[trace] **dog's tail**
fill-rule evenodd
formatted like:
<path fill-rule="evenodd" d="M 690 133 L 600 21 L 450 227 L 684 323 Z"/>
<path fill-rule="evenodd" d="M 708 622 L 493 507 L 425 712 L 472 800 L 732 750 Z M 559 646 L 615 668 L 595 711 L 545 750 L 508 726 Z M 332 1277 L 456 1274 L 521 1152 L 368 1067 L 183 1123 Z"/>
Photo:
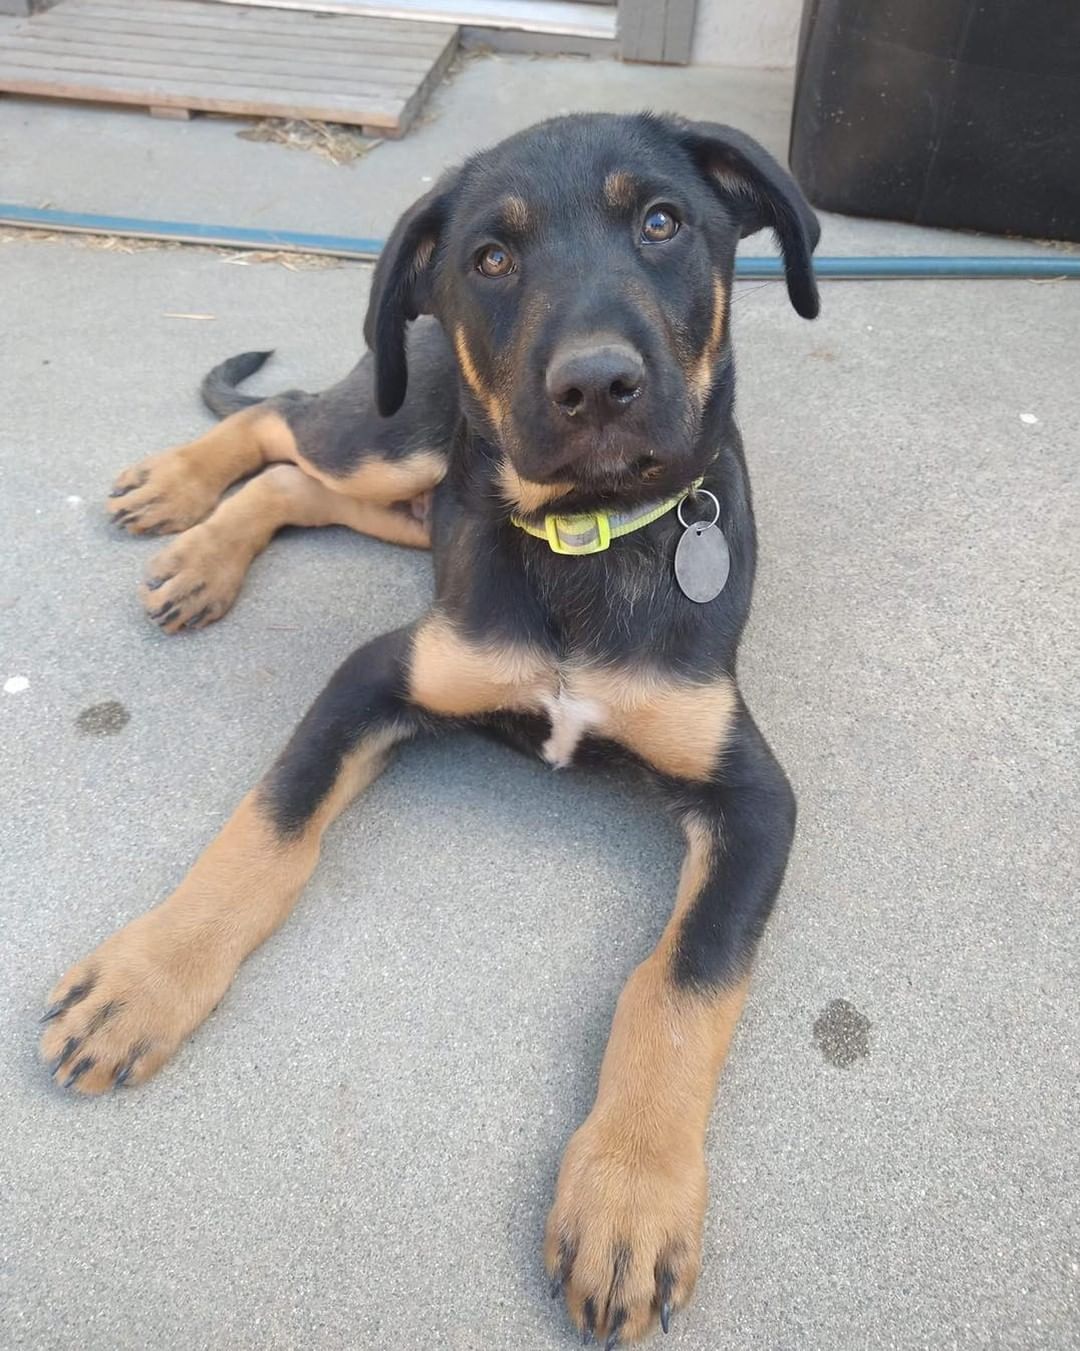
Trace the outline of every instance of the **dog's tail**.
<path fill-rule="evenodd" d="M 201 396 L 207 407 L 217 416 L 223 418 L 246 407 L 262 402 L 263 398 L 240 393 L 236 386 L 259 370 L 273 354 L 272 350 L 247 352 L 231 357 L 213 368 L 204 378 L 201 385 Z"/>

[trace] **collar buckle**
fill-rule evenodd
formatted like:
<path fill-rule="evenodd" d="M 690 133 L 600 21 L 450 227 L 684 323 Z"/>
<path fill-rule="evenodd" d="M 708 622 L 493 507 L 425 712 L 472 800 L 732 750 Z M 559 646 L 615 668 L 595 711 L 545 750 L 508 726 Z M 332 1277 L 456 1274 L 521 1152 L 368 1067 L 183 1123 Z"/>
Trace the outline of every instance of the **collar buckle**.
<path fill-rule="evenodd" d="M 544 518 L 544 537 L 554 553 L 566 556 L 581 556 L 604 552 L 609 548 L 612 536 L 609 515 L 603 511 L 570 518 L 549 515 Z M 576 536 L 594 536 L 580 543 L 564 543 L 560 534 L 560 525 L 564 525 L 568 534 Z"/>

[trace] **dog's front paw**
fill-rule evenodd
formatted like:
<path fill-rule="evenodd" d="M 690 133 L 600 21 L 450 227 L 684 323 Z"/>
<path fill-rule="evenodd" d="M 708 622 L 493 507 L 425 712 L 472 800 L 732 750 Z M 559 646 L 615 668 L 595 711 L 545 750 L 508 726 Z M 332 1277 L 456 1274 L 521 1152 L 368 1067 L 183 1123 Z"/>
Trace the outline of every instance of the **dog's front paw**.
<path fill-rule="evenodd" d="M 572 1138 L 564 1156 L 546 1232 L 545 1261 L 554 1296 L 563 1291 L 569 1313 L 584 1338 L 611 1347 L 643 1337 L 659 1318 L 666 1332 L 672 1311 L 684 1305 L 692 1293 L 699 1269 L 702 1230 L 707 1194 L 706 1166 L 700 1143 L 676 1127 L 644 1141 L 638 1120 L 594 1111 Z"/>
<path fill-rule="evenodd" d="M 221 494 L 220 484 L 202 478 L 182 449 L 177 449 L 150 456 L 122 472 L 115 481 L 107 506 L 113 523 L 134 534 L 156 534 L 180 532 L 201 520 L 213 510 Z"/>
<path fill-rule="evenodd" d="M 206 943 L 195 943 L 159 909 L 141 917 L 106 940 L 90 956 L 72 968 L 55 987 L 41 1020 L 46 1024 L 40 1043 L 41 1054 L 58 1084 L 95 1095 L 123 1085 L 142 1082 L 158 1070 L 221 999 L 236 967 Z"/>

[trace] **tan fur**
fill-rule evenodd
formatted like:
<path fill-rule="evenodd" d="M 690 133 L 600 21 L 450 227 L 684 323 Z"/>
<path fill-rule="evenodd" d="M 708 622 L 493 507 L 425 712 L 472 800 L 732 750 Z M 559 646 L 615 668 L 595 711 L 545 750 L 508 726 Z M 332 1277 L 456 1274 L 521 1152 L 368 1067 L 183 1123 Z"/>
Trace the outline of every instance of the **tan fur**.
<path fill-rule="evenodd" d="M 411 663 L 410 695 L 420 706 L 446 716 L 469 716 L 509 709 L 538 710 L 544 694 L 555 692 L 554 671 L 546 657 L 530 648 L 474 644 L 462 636 L 445 617 L 436 613 L 423 622 L 414 640 Z"/>
<path fill-rule="evenodd" d="M 260 405 L 231 415 L 195 441 L 147 458 L 121 473 L 114 486 L 125 493 L 109 499 L 109 510 L 130 533 L 179 533 L 207 517 L 230 485 L 272 463 L 294 463 L 332 492 L 382 507 L 415 499 L 432 490 L 446 474 L 446 457 L 436 451 L 417 451 L 392 461 L 375 456 L 363 459 L 352 474 L 342 477 L 326 473 L 301 454 L 287 421 L 276 410 Z M 334 518 L 312 523 L 341 524 L 397 542 L 412 544 L 415 536 L 406 531 L 400 535 L 383 514 L 372 512 L 358 516 L 343 505 L 335 513 L 351 517 L 340 521 L 329 507 L 314 512 Z M 282 518 L 280 525 L 309 523 Z"/>
<path fill-rule="evenodd" d="M 585 1300 L 592 1298 L 597 1320 L 597 1339 L 602 1345 L 610 1329 L 607 1300 L 628 1312 L 619 1340 L 628 1342 L 646 1334 L 657 1318 L 657 1273 L 671 1271 L 671 1306 L 678 1309 L 690 1298 L 698 1273 L 707 1188 L 703 1141 L 716 1086 L 746 994 L 747 982 L 709 994 L 677 988 L 671 980 L 671 959 L 683 918 L 707 878 L 713 851 L 719 844 L 708 825 L 691 817 L 686 826 L 688 848 L 674 911 L 655 952 L 635 970 L 619 998 L 592 1111 L 570 1142 L 564 1156 L 545 1238 L 545 1260 L 550 1275 L 566 1274 L 566 1301 L 571 1316 L 583 1330 Z M 612 1288 L 616 1253 L 626 1254 L 615 1292 Z"/>
<path fill-rule="evenodd" d="M 538 513 L 555 501 L 572 491 L 573 485 L 568 482 L 557 482 L 549 484 L 542 484 L 523 478 L 505 457 L 498 466 L 497 479 L 500 492 L 507 504 L 527 515 Z"/>
<path fill-rule="evenodd" d="M 605 707 L 606 715 L 599 727 L 600 733 L 622 744 L 662 773 L 699 781 L 709 777 L 726 740 L 737 701 L 733 684 L 726 677 L 709 684 L 681 682 L 666 674 L 632 666 L 626 667 L 571 667 L 564 679 L 571 692 Z"/>
<path fill-rule="evenodd" d="M 318 527 L 339 524 L 384 540 L 417 548 L 430 548 L 430 534 L 425 524 L 408 513 L 357 500 L 330 489 L 294 465 L 279 464 L 260 473 L 219 505 L 209 518 L 184 532 L 151 559 L 138 595 L 144 607 L 171 634 L 188 625 L 201 628 L 221 618 L 232 606 L 253 559 L 267 546 L 276 532 L 286 526 Z"/>
<path fill-rule="evenodd" d="M 476 644 L 461 634 L 444 616 L 436 614 L 423 623 L 414 643 L 412 669 L 412 696 L 426 708 L 452 717 L 500 711 L 550 711 L 558 695 L 590 707 L 590 719 L 581 727 L 622 744 L 662 773 L 698 781 L 708 779 L 726 740 L 737 701 L 733 683 L 726 678 L 706 684 L 677 681 L 667 674 L 639 666 L 609 667 L 574 664 L 559 669 L 549 655 L 535 649 Z"/>
<path fill-rule="evenodd" d="M 459 327 L 453 333 L 454 348 L 461 370 L 470 389 L 485 410 L 493 427 L 497 432 L 502 429 L 505 413 L 502 401 L 496 393 L 484 385 L 469 349 L 463 328 Z"/>
<path fill-rule="evenodd" d="M 143 1082 L 161 1067 L 222 998 L 242 960 L 281 924 L 293 907 L 318 858 L 322 836 L 330 822 L 382 770 L 391 747 L 408 733 L 387 729 L 369 738 L 345 759 L 333 789 L 300 835 L 283 841 L 267 819 L 257 790 L 249 794 L 168 900 L 124 927 L 68 972 L 52 992 L 51 1001 L 59 1001 L 79 986 L 89 986 L 89 993 L 48 1025 L 41 1039 L 41 1057 L 51 1062 L 63 1053 L 70 1039 L 81 1039 L 56 1076 L 61 1079 L 87 1057 L 95 1062 L 74 1083 L 81 1093 L 107 1092 L 117 1071 L 132 1062 L 131 1083 Z"/>
<path fill-rule="evenodd" d="M 206 517 L 230 485 L 272 462 L 296 460 L 296 441 L 284 418 L 274 410 L 259 405 L 230 415 L 201 437 L 189 443 L 145 458 L 118 475 L 113 487 L 124 495 L 109 497 L 108 508 L 114 519 L 132 534 L 180 532 Z"/>
<path fill-rule="evenodd" d="M 345 476 L 336 476 L 322 470 L 301 454 L 295 456 L 296 463 L 308 474 L 336 493 L 382 507 L 408 501 L 430 491 L 442 481 L 447 471 L 447 456 L 435 451 L 417 451 L 397 459 L 384 459 L 374 455 L 361 461 L 351 473 Z"/>
<path fill-rule="evenodd" d="M 691 389 L 699 404 L 704 403 L 712 387 L 714 365 L 725 333 L 725 318 L 727 303 L 727 290 L 722 278 L 715 277 L 714 284 L 713 316 L 709 334 L 705 344 L 693 367 L 690 378 Z"/>
<path fill-rule="evenodd" d="M 525 200 L 519 196 L 511 195 L 501 201 L 499 205 L 499 211 L 508 230 L 519 234 L 524 232 L 530 224 L 530 215 L 528 206 Z"/>
<path fill-rule="evenodd" d="M 608 173 L 603 186 L 604 198 L 608 205 L 615 209 L 629 210 L 636 204 L 638 197 L 637 182 L 630 173 L 623 171 Z"/>

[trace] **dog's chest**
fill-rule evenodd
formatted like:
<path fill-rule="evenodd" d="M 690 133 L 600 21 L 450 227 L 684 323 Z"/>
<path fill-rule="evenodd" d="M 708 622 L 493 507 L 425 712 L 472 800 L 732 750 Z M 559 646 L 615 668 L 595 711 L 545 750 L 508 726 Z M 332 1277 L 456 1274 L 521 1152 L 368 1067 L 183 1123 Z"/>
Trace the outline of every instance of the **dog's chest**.
<path fill-rule="evenodd" d="M 560 681 L 554 693 L 545 692 L 540 695 L 540 702 L 551 721 L 551 733 L 540 751 L 544 759 L 554 768 L 568 767 L 581 740 L 589 731 L 601 728 L 606 720 L 607 710 L 601 701 L 578 692 Z"/>

